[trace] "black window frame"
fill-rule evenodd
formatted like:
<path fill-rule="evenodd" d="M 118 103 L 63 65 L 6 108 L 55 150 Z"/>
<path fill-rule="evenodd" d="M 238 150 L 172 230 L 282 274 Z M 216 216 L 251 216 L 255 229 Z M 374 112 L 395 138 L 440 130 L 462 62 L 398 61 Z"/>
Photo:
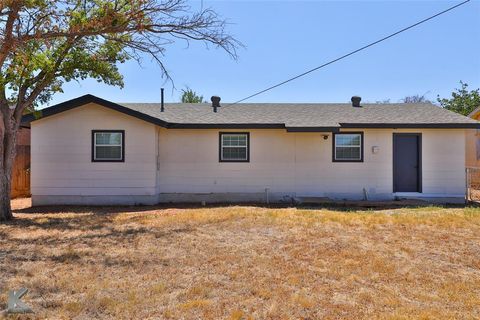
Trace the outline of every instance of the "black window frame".
<path fill-rule="evenodd" d="M 333 133 L 332 140 L 332 162 L 358 162 L 364 162 L 364 132 L 362 131 L 352 131 L 350 132 L 343 132 Z M 339 135 L 344 135 L 347 134 L 359 134 L 361 139 L 360 148 L 360 159 L 336 159 L 335 155 L 336 153 L 336 136 Z"/>
<path fill-rule="evenodd" d="M 102 130 L 98 129 L 100 130 L 92 130 L 91 137 L 92 137 L 91 156 L 91 161 L 93 162 L 118 163 L 125 162 L 125 130 Z M 122 137 L 122 154 L 121 152 L 122 159 L 115 160 L 107 159 L 104 160 L 100 159 L 95 159 L 95 149 L 96 145 L 95 134 L 97 133 L 121 133 Z"/>
<path fill-rule="evenodd" d="M 234 163 L 246 163 L 250 162 L 250 132 L 219 132 L 219 162 L 224 162 L 229 163 L 227 162 Z M 222 136 L 225 135 L 230 135 L 228 134 L 233 135 L 237 134 L 246 135 L 247 139 L 247 151 L 246 149 L 247 158 L 244 160 L 226 160 L 222 159 Z"/>

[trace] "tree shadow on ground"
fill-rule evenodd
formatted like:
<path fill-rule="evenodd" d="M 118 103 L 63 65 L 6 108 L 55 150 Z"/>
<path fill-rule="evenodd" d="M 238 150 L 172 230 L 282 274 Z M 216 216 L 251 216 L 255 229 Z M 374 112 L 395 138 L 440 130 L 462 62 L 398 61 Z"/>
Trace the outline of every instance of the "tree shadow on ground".
<path fill-rule="evenodd" d="M 81 215 L 73 217 L 44 217 L 40 216 L 34 217 L 14 217 L 14 219 L 5 223 L 5 225 L 27 229 L 25 228 L 35 228 L 55 230 L 65 231 L 70 230 L 76 230 L 83 231 L 100 229 L 113 220 L 115 214 L 107 215 L 101 218 L 95 218 L 95 222 L 93 223 L 91 215 Z M 81 214 L 86 212 L 77 212 Z"/>
<path fill-rule="evenodd" d="M 112 225 L 105 220 L 98 223 L 99 227 L 95 230 L 88 226 L 82 230 L 80 234 L 69 236 L 59 236 L 58 233 L 27 237 L 23 238 L 13 237 L 7 233 L 4 233 L 5 246 L 0 247 L 0 267 L 6 275 L 15 275 L 18 267 L 25 263 L 40 263 L 70 264 L 74 266 L 100 264 L 106 267 L 129 267 L 139 264 L 146 265 L 167 266 L 171 265 L 169 260 L 150 257 L 138 260 L 135 256 L 125 257 L 116 254 L 111 248 L 119 247 L 124 248 L 132 247 L 139 241 L 156 241 L 162 238 L 167 239 L 181 237 L 185 234 L 195 232 L 196 228 L 189 226 L 169 226 L 162 228 L 135 226 L 120 226 Z M 62 232 L 79 227 L 75 224 L 67 223 L 71 218 L 64 218 L 64 223 L 55 223 L 57 229 Z M 24 228 L 30 219 L 17 219 L 21 221 L 18 228 Z M 45 224 L 33 223 L 28 227 L 45 228 Z M 79 226 L 82 219 L 76 219 Z M 91 248 L 96 248 L 92 252 Z"/>
<path fill-rule="evenodd" d="M 147 206 L 44 206 L 21 208 L 12 211 L 18 216 L 5 224 L 24 229 L 32 228 L 46 230 L 69 231 L 97 231 L 102 233 L 109 232 L 119 232 L 116 227 L 115 219 L 119 214 L 128 213 L 139 213 L 160 214 L 165 210 L 186 210 L 230 208 L 237 206 L 247 206 L 265 209 L 272 209 L 295 208 L 301 210 L 330 210 L 348 213 L 362 211 L 366 212 L 373 211 L 377 212 L 388 211 L 405 208 L 425 208 L 433 206 L 440 207 L 466 207 L 462 205 L 456 205 L 442 206 L 423 201 L 409 200 L 399 201 L 334 201 L 321 203 L 287 204 L 275 204 L 267 205 L 263 203 L 245 203 L 231 204 L 223 203 L 211 204 L 204 206 L 193 203 L 183 204 L 166 204 Z M 8 234 L 0 229 L 0 238 L 7 238 Z M 30 217 L 22 214 L 31 215 Z M 129 231 L 121 231 L 126 233 Z"/>
<path fill-rule="evenodd" d="M 302 203 L 298 204 L 292 203 L 282 203 L 268 204 L 255 202 L 235 203 L 219 203 L 203 205 L 195 203 L 172 203 L 155 205 L 121 206 L 41 206 L 18 209 L 13 210 L 14 213 L 33 214 L 72 213 L 102 215 L 108 216 L 113 214 L 155 211 L 170 209 L 197 209 L 220 208 L 229 208 L 237 206 L 251 206 L 266 209 L 274 209 L 291 208 L 313 210 L 323 210 L 328 209 L 340 211 L 376 210 L 376 211 L 406 208 L 416 208 L 436 206 L 436 207 L 459 208 L 468 207 L 464 204 L 439 204 L 418 200 L 399 200 L 395 201 L 330 201 L 314 203 Z M 467 206 L 478 207 L 474 203 Z"/>

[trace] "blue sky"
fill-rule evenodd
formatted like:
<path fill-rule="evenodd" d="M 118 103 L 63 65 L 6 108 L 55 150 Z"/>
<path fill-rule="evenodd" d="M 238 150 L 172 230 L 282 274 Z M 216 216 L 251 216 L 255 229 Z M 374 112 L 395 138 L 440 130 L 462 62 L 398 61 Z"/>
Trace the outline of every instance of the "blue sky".
<path fill-rule="evenodd" d="M 125 85 L 123 89 L 108 86 L 91 80 L 69 83 L 64 88 L 64 93 L 55 95 L 50 105 L 88 93 L 117 102 L 158 102 L 160 98 L 160 87 L 166 87 L 166 102 L 177 102 L 180 96 L 180 89 L 189 86 L 209 100 L 210 95 L 220 95 L 223 102 L 232 102 L 335 58 L 429 16 L 461 1 L 204 1 L 204 6 L 212 7 L 230 22 L 228 30 L 246 46 L 239 50 L 239 60 L 233 60 L 223 51 L 197 43 L 187 44 L 181 41 L 169 47 L 163 60 L 173 79 L 175 87 L 169 82 L 162 79 L 159 67 L 146 56 L 141 66 L 132 61 L 122 65 L 120 69 L 125 76 Z M 347 102 L 352 95 L 359 95 L 366 101 L 390 100 L 395 103 L 407 95 L 424 94 L 429 98 L 435 100 L 438 94 L 443 97 L 449 96 L 460 80 L 467 82 L 471 89 L 480 87 L 480 1 L 475 0 L 459 8 L 364 51 L 269 92 L 253 98 L 247 102 Z M 192 1 L 193 7 L 198 7 L 201 1 Z"/>

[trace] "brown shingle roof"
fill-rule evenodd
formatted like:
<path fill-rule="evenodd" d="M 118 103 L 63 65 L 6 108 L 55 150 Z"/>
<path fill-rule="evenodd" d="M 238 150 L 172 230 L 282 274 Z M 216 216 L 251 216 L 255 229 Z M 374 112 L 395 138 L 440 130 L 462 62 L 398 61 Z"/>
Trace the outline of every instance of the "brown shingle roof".
<path fill-rule="evenodd" d="M 147 104 L 143 103 L 119 103 L 123 106 L 165 121 L 169 123 L 184 124 L 283 124 L 287 127 L 334 127 L 388 125 L 428 125 L 478 124 L 478 122 L 429 103 L 415 104 L 363 104 L 360 108 L 354 107 L 350 104 L 328 103 L 291 103 L 287 104 L 279 103 L 249 103 L 218 107 L 218 113 L 213 112 L 212 107 L 208 104 L 185 104 L 179 103 L 165 104 L 165 111 L 160 113 L 160 104 L 156 103 Z"/>
<path fill-rule="evenodd" d="M 480 122 L 428 103 L 416 104 L 362 104 L 362 107 L 354 107 L 350 104 L 328 103 L 248 103 L 231 105 L 225 104 L 215 114 L 210 104 L 165 103 L 165 112 L 160 112 L 160 103 L 114 103 L 91 95 L 87 95 L 41 110 L 42 118 L 92 102 L 167 128 L 285 128 L 291 131 L 310 131 L 337 130 L 341 128 L 452 128 L 480 128 Z M 34 116 L 30 115 L 23 118 L 26 122 L 35 120 Z"/>

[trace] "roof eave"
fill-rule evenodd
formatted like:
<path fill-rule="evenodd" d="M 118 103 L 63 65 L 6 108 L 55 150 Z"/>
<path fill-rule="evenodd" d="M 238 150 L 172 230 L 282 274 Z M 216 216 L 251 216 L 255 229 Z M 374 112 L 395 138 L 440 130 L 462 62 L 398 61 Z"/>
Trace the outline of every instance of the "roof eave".
<path fill-rule="evenodd" d="M 94 103 L 107 108 L 120 112 L 145 121 L 163 127 L 168 127 L 169 125 L 166 121 L 156 118 L 109 101 L 89 94 L 73 99 L 72 99 L 38 111 L 22 116 L 22 125 L 28 125 L 32 122 L 66 111 L 91 103 Z"/>
<path fill-rule="evenodd" d="M 339 131 L 339 127 L 295 127 L 287 126 L 282 123 L 216 123 L 209 124 L 189 123 L 172 123 L 168 125 L 168 129 L 286 129 L 287 132 L 335 132 Z"/>
<path fill-rule="evenodd" d="M 401 128 L 424 128 L 447 129 L 480 129 L 480 122 L 478 123 L 342 123 L 340 124 L 342 128 L 390 128 L 394 129 Z"/>
<path fill-rule="evenodd" d="M 287 132 L 338 132 L 340 128 L 338 127 L 286 127 Z"/>
<path fill-rule="evenodd" d="M 272 124 L 266 123 L 263 124 L 259 123 L 230 123 L 232 124 L 226 123 L 170 123 L 168 126 L 169 129 L 285 129 L 285 125 L 278 123 L 279 124 L 273 123 Z"/>

